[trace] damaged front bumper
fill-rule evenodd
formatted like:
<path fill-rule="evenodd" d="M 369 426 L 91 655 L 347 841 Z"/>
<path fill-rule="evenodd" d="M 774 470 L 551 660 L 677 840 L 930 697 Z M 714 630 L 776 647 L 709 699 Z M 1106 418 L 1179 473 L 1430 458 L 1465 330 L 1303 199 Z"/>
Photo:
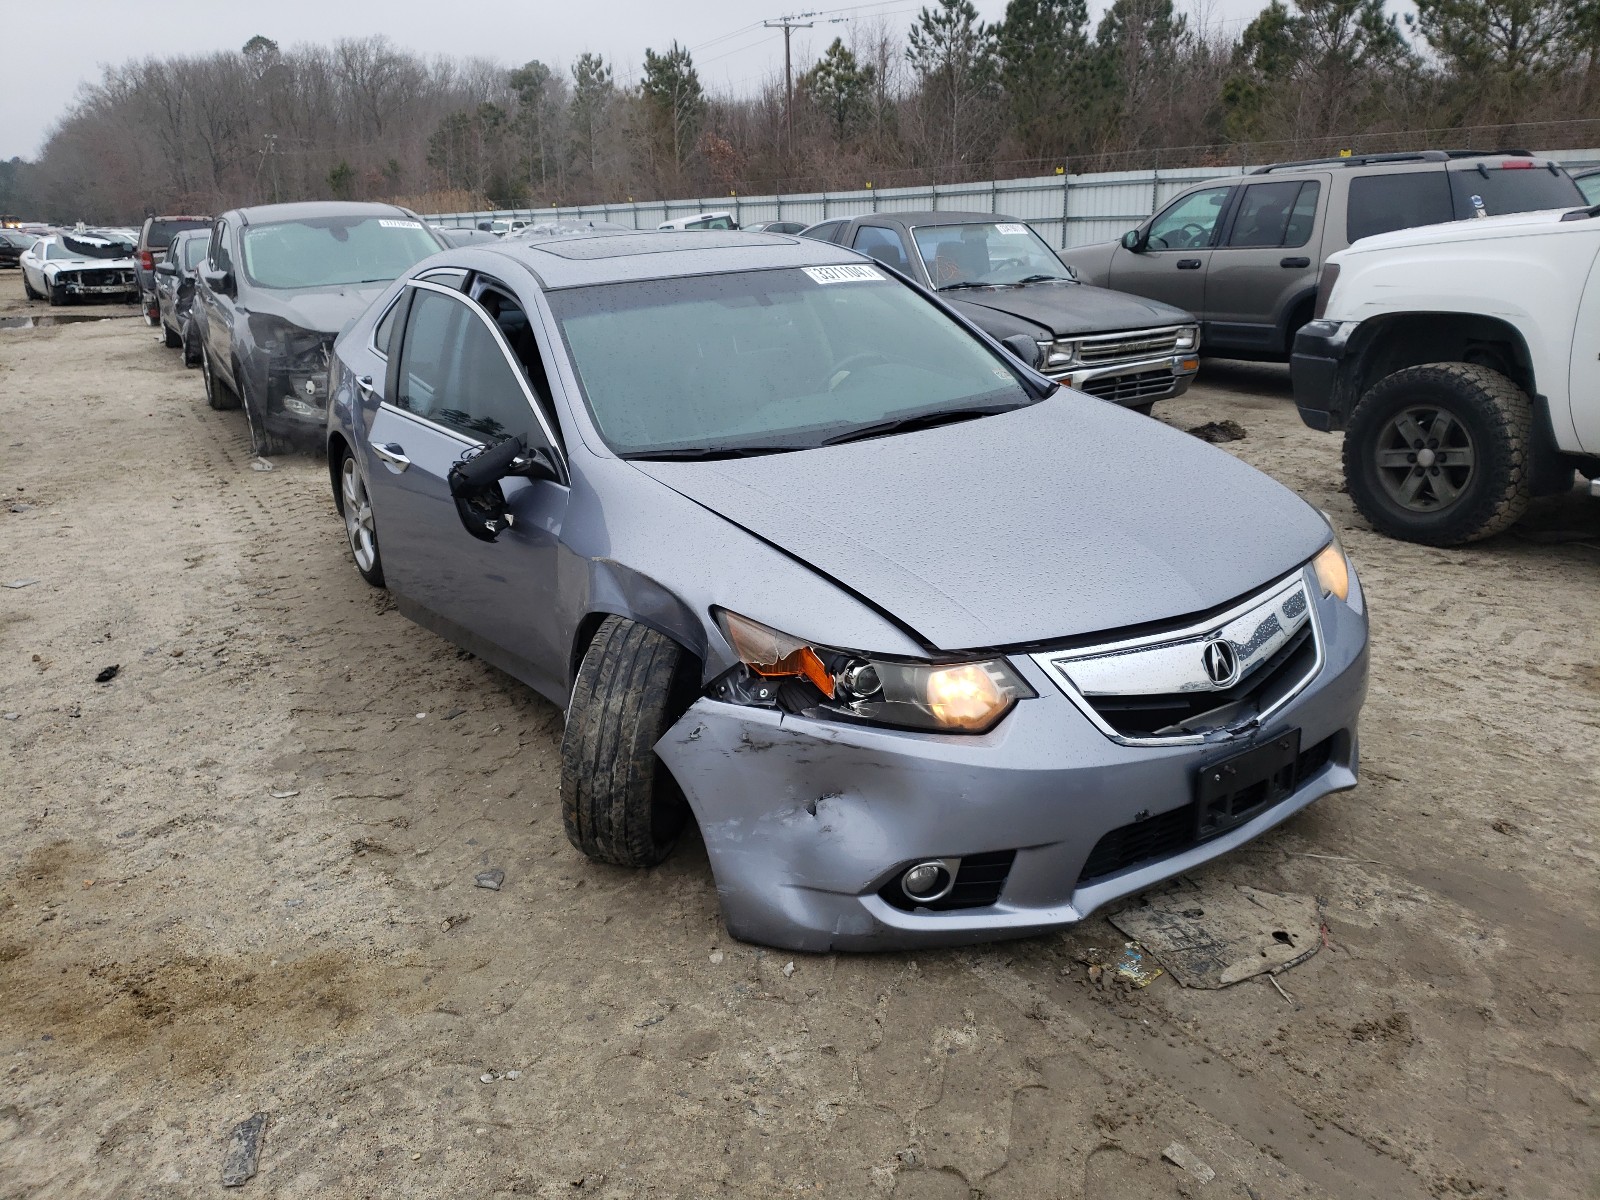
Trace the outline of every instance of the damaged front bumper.
<path fill-rule="evenodd" d="M 968 943 L 1029 934 L 1076 922 L 1106 904 L 1221 855 L 1277 825 L 1325 794 L 1356 786 L 1358 762 L 1357 721 L 1367 684 L 1366 622 L 1362 610 L 1325 598 L 1315 605 L 1324 657 L 1316 676 L 1254 736 L 1159 748 L 1118 744 L 1098 730 L 1027 655 L 1010 660 L 1037 691 L 988 734 L 971 736 L 906 733 L 700 699 L 657 745 L 657 754 L 676 777 L 698 819 L 729 930 L 743 940 L 804 951 L 891 949 Z M 1197 777 L 1202 767 L 1287 734 L 1298 729 L 1301 750 L 1292 789 L 1285 797 L 1207 841 L 1196 836 Z M 896 890 L 902 871 L 929 859 L 958 860 L 956 886 L 971 866 L 970 908 L 917 907 Z"/>

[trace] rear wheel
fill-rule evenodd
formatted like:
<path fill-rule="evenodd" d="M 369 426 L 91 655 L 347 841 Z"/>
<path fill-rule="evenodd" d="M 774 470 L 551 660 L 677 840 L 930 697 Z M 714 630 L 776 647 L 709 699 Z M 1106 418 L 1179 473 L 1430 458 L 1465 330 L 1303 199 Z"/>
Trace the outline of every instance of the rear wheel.
<path fill-rule="evenodd" d="M 1463 363 L 1435 363 L 1400 370 L 1371 387 L 1351 414 L 1344 440 L 1344 470 L 1349 494 L 1360 512 L 1381 532 L 1401 539 L 1439 547 L 1485 539 L 1511 526 L 1525 512 L 1531 493 L 1532 406 L 1528 396 L 1507 377 L 1486 366 Z"/>
<path fill-rule="evenodd" d="M 605 619 L 583 658 L 568 707 L 562 746 L 561 791 L 564 826 L 570 842 L 591 859 L 623 866 L 650 866 L 666 858 L 688 818 L 688 807 L 674 779 L 655 754 L 654 745 L 688 707 L 698 675 L 695 659 L 668 637 L 640 624 L 614 616 Z"/>
<path fill-rule="evenodd" d="M 236 409 L 239 405 L 238 397 L 232 392 L 217 378 L 207 345 L 202 338 L 200 344 L 200 361 L 207 403 L 212 409 L 222 411 Z"/>
<path fill-rule="evenodd" d="M 22 277 L 25 297 L 30 300 L 36 300 L 42 297 L 32 286 L 25 269 L 22 271 Z"/>

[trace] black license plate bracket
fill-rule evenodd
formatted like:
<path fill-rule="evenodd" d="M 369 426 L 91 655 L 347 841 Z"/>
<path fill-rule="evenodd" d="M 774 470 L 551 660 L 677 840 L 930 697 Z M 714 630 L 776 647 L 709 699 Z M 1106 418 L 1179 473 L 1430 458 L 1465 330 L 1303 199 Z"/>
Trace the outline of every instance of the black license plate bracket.
<path fill-rule="evenodd" d="M 1196 786 L 1196 841 L 1204 841 L 1217 836 L 1245 822 L 1288 797 L 1293 791 L 1301 738 L 1300 730 L 1291 728 L 1249 749 L 1211 763 L 1199 770 Z"/>

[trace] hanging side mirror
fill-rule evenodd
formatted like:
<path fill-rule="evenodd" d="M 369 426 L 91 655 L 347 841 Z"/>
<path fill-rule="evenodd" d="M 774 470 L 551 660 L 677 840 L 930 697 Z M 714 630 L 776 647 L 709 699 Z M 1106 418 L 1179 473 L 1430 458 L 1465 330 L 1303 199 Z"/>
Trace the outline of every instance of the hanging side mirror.
<path fill-rule="evenodd" d="M 520 438 L 509 438 L 455 463 L 449 471 L 448 482 L 463 526 L 471 536 L 491 543 L 514 522 L 500 484 L 505 478 L 520 477 L 532 479 L 557 480 L 558 475 L 549 457 L 542 449 L 526 447 Z"/>

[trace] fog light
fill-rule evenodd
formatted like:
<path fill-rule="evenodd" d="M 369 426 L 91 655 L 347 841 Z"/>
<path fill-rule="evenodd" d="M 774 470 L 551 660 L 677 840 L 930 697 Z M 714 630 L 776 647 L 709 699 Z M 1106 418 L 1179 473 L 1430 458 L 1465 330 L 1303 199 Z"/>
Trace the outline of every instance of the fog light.
<path fill-rule="evenodd" d="M 913 901 L 925 903 L 937 900 L 948 894 L 954 882 L 953 875 L 943 862 L 935 860 L 916 864 L 905 871 L 901 878 L 901 889 Z"/>
<path fill-rule="evenodd" d="M 285 409 L 301 417 L 314 418 L 321 415 L 320 410 L 292 395 L 284 398 L 283 404 Z"/>

